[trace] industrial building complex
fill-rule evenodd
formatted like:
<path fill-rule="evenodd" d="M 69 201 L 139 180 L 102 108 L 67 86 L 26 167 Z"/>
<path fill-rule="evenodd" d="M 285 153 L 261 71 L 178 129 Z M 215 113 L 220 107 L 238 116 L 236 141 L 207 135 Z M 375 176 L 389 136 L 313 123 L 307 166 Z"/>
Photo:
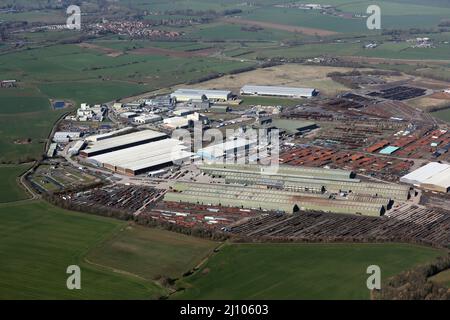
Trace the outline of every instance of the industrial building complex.
<path fill-rule="evenodd" d="M 200 184 L 196 183 L 184 184 L 178 184 L 174 188 L 176 192 L 166 193 L 165 201 L 185 202 L 226 206 L 232 206 L 250 209 L 282 211 L 288 213 L 294 213 L 298 211 L 324 211 L 329 212 L 378 216 L 389 210 L 395 201 L 405 201 L 409 198 L 410 186 L 393 185 L 370 182 L 362 182 L 354 177 L 354 173 L 349 171 L 299 167 L 281 166 L 277 168 L 266 167 L 259 165 L 213 164 L 204 164 L 199 167 L 201 171 L 215 178 L 224 179 L 225 184 Z"/>

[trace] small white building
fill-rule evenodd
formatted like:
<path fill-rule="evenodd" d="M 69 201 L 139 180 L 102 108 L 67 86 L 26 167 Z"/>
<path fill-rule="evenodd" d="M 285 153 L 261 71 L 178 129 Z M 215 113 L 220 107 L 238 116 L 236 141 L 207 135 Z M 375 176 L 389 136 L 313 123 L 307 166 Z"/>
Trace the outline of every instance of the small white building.
<path fill-rule="evenodd" d="M 162 117 L 158 115 L 150 114 L 144 114 L 134 118 L 133 121 L 138 124 L 144 124 L 153 123 L 162 120 Z"/>

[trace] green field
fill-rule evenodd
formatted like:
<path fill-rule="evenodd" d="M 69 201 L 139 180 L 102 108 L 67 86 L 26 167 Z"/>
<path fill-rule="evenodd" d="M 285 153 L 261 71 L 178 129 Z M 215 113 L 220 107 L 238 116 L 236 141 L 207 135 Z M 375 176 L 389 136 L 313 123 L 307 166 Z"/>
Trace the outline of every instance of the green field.
<path fill-rule="evenodd" d="M 65 211 L 42 202 L 35 202 L 25 205 L 0 205 L 0 214 L 2 221 L 0 225 L 0 252 L 2 252 L 2 262 L 0 266 L 0 299 L 146 299 L 155 298 L 161 294 L 163 290 L 151 282 L 144 281 L 139 278 L 112 272 L 89 264 L 84 261 L 84 256 L 91 248 L 123 227 L 124 223 L 119 221 Z M 73 264 L 81 266 L 81 290 L 67 290 L 66 285 L 66 268 Z"/>
<path fill-rule="evenodd" d="M 180 277 L 183 273 L 196 265 L 215 247 L 216 243 L 165 231 L 140 227 L 130 227 L 118 220 L 71 212 L 57 208 L 43 202 L 31 202 L 27 204 L 0 204 L 0 250 L 2 257 L 0 268 L 0 299 L 153 299 L 167 293 L 151 279 L 158 275 Z M 81 290 L 66 290 L 66 268 L 73 264 L 81 266 Z"/>
<path fill-rule="evenodd" d="M 89 253 L 88 259 L 93 262 L 102 265 L 107 265 L 116 269 L 126 270 L 147 279 L 153 279 L 158 276 L 162 275 L 173 278 L 177 278 L 187 271 L 193 268 L 217 246 L 217 243 L 179 234 L 156 229 L 151 229 L 138 226 L 132 226 L 125 229 L 118 233 L 113 237 Z"/>
<path fill-rule="evenodd" d="M 187 290 L 177 293 L 173 298 L 180 299 L 369 299 L 369 292 L 366 286 L 367 275 L 366 270 L 369 265 L 378 265 L 381 269 L 383 280 L 404 270 L 433 259 L 440 255 L 440 251 L 422 247 L 396 244 L 242 244 L 234 244 L 223 247 L 220 252 L 213 256 L 198 272 L 178 284 Z"/>
<path fill-rule="evenodd" d="M 442 120 L 450 123 L 450 109 L 445 109 L 443 110 L 442 110 L 434 112 L 431 113 L 433 117 L 435 117 Z"/>
<path fill-rule="evenodd" d="M 308 11 L 289 8 L 277 8 L 270 5 L 266 5 L 245 12 L 241 15 L 247 19 L 290 25 L 329 30 L 344 33 L 376 34 L 378 32 L 368 30 L 366 24 L 366 19 L 355 19 L 324 15 L 315 10 Z M 446 19 L 450 14 L 450 8 L 448 6 L 439 6 L 427 5 L 424 1 L 423 5 L 413 4 L 409 1 L 403 1 L 406 3 L 396 3 L 392 1 L 385 0 L 375 3 L 381 7 L 382 19 L 382 28 L 391 29 L 404 29 L 420 27 L 425 28 L 436 27 L 442 19 Z M 356 1 L 344 2 L 340 0 L 320 0 L 313 2 L 330 5 L 334 5 L 343 13 L 356 14 L 366 14 L 366 8 L 374 3 L 370 1 Z M 310 3 L 306 1 L 299 1 L 305 3 Z"/>
<path fill-rule="evenodd" d="M 247 107 L 252 105 L 273 106 L 295 106 L 301 103 L 303 101 L 300 99 L 276 98 L 268 97 L 246 96 L 240 98 L 243 99 L 243 100 L 239 107 Z"/>
<path fill-rule="evenodd" d="M 19 186 L 17 182 L 17 178 L 22 174 L 28 169 L 29 169 L 30 165 L 26 164 L 26 165 L 15 166 L 5 165 L 0 165 L 0 203 L 11 202 L 27 199 L 29 197 L 24 189 Z"/>

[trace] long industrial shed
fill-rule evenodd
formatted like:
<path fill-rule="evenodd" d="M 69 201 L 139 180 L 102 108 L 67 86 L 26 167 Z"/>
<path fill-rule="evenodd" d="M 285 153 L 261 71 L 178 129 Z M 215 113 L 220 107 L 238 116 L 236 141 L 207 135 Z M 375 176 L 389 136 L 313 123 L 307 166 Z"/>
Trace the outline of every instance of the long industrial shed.
<path fill-rule="evenodd" d="M 258 209 L 274 211 L 279 210 L 289 213 L 294 213 L 298 211 L 319 211 L 348 214 L 357 214 L 373 216 L 379 216 L 383 214 L 388 204 L 386 199 L 383 203 L 367 203 L 344 199 L 330 199 L 324 195 L 305 193 L 293 192 L 282 190 L 265 189 L 255 187 L 219 184 L 183 183 L 178 183 L 173 187 L 173 191 L 166 194 L 164 200 L 174 202 L 183 202 L 208 205 L 216 205 L 247 208 L 248 209 Z"/>
<path fill-rule="evenodd" d="M 86 149 L 81 151 L 80 155 L 84 157 L 91 157 L 124 149 L 160 140 L 167 138 L 167 134 L 151 130 L 145 130 L 110 138 L 95 142 L 90 145 Z"/>

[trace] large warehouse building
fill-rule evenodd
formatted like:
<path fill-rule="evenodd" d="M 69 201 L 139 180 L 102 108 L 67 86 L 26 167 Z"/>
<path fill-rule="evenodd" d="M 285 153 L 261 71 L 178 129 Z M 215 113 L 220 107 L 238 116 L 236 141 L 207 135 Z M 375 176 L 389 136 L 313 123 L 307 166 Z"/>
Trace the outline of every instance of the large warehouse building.
<path fill-rule="evenodd" d="M 298 98 L 310 98 L 317 95 L 319 93 L 316 89 L 312 88 L 302 88 L 290 87 L 268 86 L 264 86 L 246 85 L 240 89 L 240 95 L 269 96 L 277 97 Z"/>
<path fill-rule="evenodd" d="M 201 171 L 212 176 L 225 179 L 225 183 L 230 183 L 247 185 L 251 184 L 256 185 L 262 185 L 294 191 L 320 192 L 335 193 L 335 194 L 346 193 L 351 197 L 359 198 L 364 197 L 370 197 L 369 201 L 375 198 L 382 198 L 403 201 L 407 200 L 409 196 L 410 187 L 405 185 L 387 184 L 372 182 L 364 182 L 354 178 L 354 173 L 350 171 L 319 168 L 302 167 L 281 165 L 274 172 L 266 170 L 272 168 L 259 165 L 229 164 L 205 164 L 200 165 Z"/>
<path fill-rule="evenodd" d="M 374 199 L 370 202 L 366 202 L 356 201 L 352 199 L 331 199 L 326 194 L 294 192 L 285 190 L 265 189 L 253 186 L 244 186 L 225 184 L 180 183 L 178 183 L 173 187 L 176 192 L 170 192 L 166 194 L 164 200 L 174 202 L 184 202 L 197 204 L 238 207 L 250 209 L 257 209 L 275 211 L 283 211 L 287 213 L 294 213 L 300 211 L 320 211 L 350 214 L 358 214 L 372 216 L 379 216 L 383 214 L 388 203 L 387 199 Z"/>
<path fill-rule="evenodd" d="M 222 101 L 226 101 L 230 99 L 232 95 L 231 91 L 221 90 L 185 89 L 179 89 L 171 94 L 171 98 L 174 98 L 178 102 L 201 101 L 199 100 Z"/>
<path fill-rule="evenodd" d="M 182 162 L 189 161 L 192 157 L 192 152 L 185 151 L 190 147 L 183 145 L 181 141 L 174 139 L 164 139 L 124 149 L 103 154 L 92 157 L 88 160 L 92 163 L 118 173 L 130 176 L 138 175 L 147 172 L 160 169 L 175 164 L 181 164 Z"/>
<path fill-rule="evenodd" d="M 446 164 L 442 164 L 437 162 L 432 162 L 402 177 L 399 181 L 421 187 L 430 190 L 434 191 L 447 193 L 450 189 L 450 165 Z"/>
<path fill-rule="evenodd" d="M 102 140 L 94 142 L 85 149 L 80 152 L 80 155 L 84 157 L 91 157 L 111 152 L 128 148 L 160 140 L 167 138 L 167 135 L 163 133 L 151 130 L 145 130 L 109 138 Z"/>

